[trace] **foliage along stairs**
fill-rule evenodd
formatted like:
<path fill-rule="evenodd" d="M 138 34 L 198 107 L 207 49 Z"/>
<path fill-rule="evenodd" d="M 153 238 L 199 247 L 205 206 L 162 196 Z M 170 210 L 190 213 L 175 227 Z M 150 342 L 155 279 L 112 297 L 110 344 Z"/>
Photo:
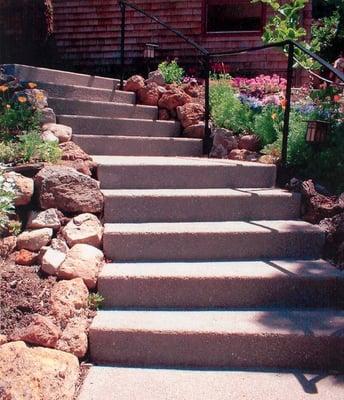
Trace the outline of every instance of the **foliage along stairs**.
<path fill-rule="evenodd" d="M 15 66 L 23 78 L 39 82 L 50 94 L 50 104 L 59 115 L 57 120 L 73 127 L 74 140 L 98 162 L 98 175 L 105 197 L 105 219 L 104 250 L 107 258 L 114 260 L 103 268 L 98 283 L 98 290 L 105 300 L 105 308 L 97 313 L 90 330 L 90 357 L 95 366 L 91 368 L 79 396 L 80 400 L 107 399 L 184 400 L 265 399 L 338 399 L 342 390 L 340 376 L 323 374 L 308 377 L 303 371 L 344 370 L 344 312 L 340 310 L 344 297 L 344 276 L 320 258 L 324 235 L 317 227 L 299 220 L 300 196 L 274 187 L 276 170 L 272 165 L 201 158 L 202 144 L 200 140 L 180 138 L 178 122 L 157 121 L 157 108 L 135 105 L 135 95 L 117 90 L 118 81 L 109 79 L 21 66 Z"/>

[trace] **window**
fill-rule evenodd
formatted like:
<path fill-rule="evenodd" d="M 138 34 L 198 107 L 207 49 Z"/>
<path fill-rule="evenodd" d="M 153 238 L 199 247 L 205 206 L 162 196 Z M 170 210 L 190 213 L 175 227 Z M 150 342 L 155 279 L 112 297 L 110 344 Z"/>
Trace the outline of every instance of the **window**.
<path fill-rule="evenodd" d="M 206 23 L 206 32 L 214 33 L 217 32 L 260 32 L 262 27 L 263 21 L 262 22 L 263 8 L 261 4 L 262 3 L 252 4 L 250 0 L 207 0 L 205 5 Z"/>

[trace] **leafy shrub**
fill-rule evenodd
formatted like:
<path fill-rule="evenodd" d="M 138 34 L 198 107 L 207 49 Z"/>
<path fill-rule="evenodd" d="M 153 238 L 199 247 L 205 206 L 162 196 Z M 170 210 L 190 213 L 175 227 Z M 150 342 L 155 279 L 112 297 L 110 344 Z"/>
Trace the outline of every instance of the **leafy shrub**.
<path fill-rule="evenodd" d="M 236 133 L 243 133 L 252 131 L 253 125 L 253 114 L 249 107 L 241 102 L 239 98 L 236 96 L 235 92 L 226 80 L 220 80 L 218 81 L 212 81 L 210 89 L 210 102 L 212 119 L 216 126 L 228 129 L 233 131 Z"/>
<path fill-rule="evenodd" d="M 13 211 L 15 207 L 14 205 L 15 193 L 14 183 L 10 182 L 5 179 L 4 175 L 0 172 L 0 235 L 2 235 L 7 228 L 9 221 L 9 216 Z"/>
<path fill-rule="evenodd" d="M 281 132 L 283 128 L 283 111 L 281 107 L 267 106 L 262 109 L 262 111 L 255 116 L 253 129 L 256 134 L 260 137 L 262 145 L 265 146 L 274 143 L 278 139 Z"/>
<path fill-rule="evenodd" d="M 159 64 L 158 68 L 164 77 L 165 81 L 167 84 L 176 83 L 180 83 L 184 77 L 185 73 L 184 69 L 179 66 L 176 61 L 168 62 L 166 61 Z"/>

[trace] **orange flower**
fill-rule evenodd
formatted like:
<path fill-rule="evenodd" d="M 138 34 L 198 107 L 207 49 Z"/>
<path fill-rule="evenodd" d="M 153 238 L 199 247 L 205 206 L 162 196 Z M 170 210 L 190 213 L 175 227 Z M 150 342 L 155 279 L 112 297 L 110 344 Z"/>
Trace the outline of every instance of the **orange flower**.
<path fill-rule="evenodd" d="M 287 102 L 285 98 L 284 98 L 280 100 L 280 104 L 282 108 L 283 109 L 287 108 L 286 107 Z"/>
<path fill-rule="evenodd" d="M 4 92 L 8 90 L 8 86 L 4 85 L 1 85 L 0 88 L 0 92 Z"/>
<path fill-rule="evenodd" d="M 339 102 L 340 100 L 340 96 L 338 95 L 334 95 L 333 98 L 334 103 L 335 102 Z"/>
<path fill-rule="evenodd" d="M 24 103 L 28 101 L 27 100 L 26 97 L 22 96 L 20 96 L 19 95 L 18 100 L 20 103 Z"/>
<path fill-rule="evenodd" d="M 30 89 L 35 89 L 37 86 L 37 84 L 32 82 L 30 82 L 29 81 L 28 86 Z"/>

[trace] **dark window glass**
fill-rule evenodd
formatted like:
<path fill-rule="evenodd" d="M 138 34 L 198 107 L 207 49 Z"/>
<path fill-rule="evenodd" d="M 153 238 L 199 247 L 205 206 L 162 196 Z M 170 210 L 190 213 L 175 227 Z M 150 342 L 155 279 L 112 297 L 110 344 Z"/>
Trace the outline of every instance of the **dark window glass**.
<path fill-rule="evenodd" d="M 222 32 L 245 31 L 260 31 L 262 24 L 262 4 L 252 4 L 250 0 L 225 0 L 227 1 L 219 0 L 211 0 L 207 2 L 207 32 Z"/>

